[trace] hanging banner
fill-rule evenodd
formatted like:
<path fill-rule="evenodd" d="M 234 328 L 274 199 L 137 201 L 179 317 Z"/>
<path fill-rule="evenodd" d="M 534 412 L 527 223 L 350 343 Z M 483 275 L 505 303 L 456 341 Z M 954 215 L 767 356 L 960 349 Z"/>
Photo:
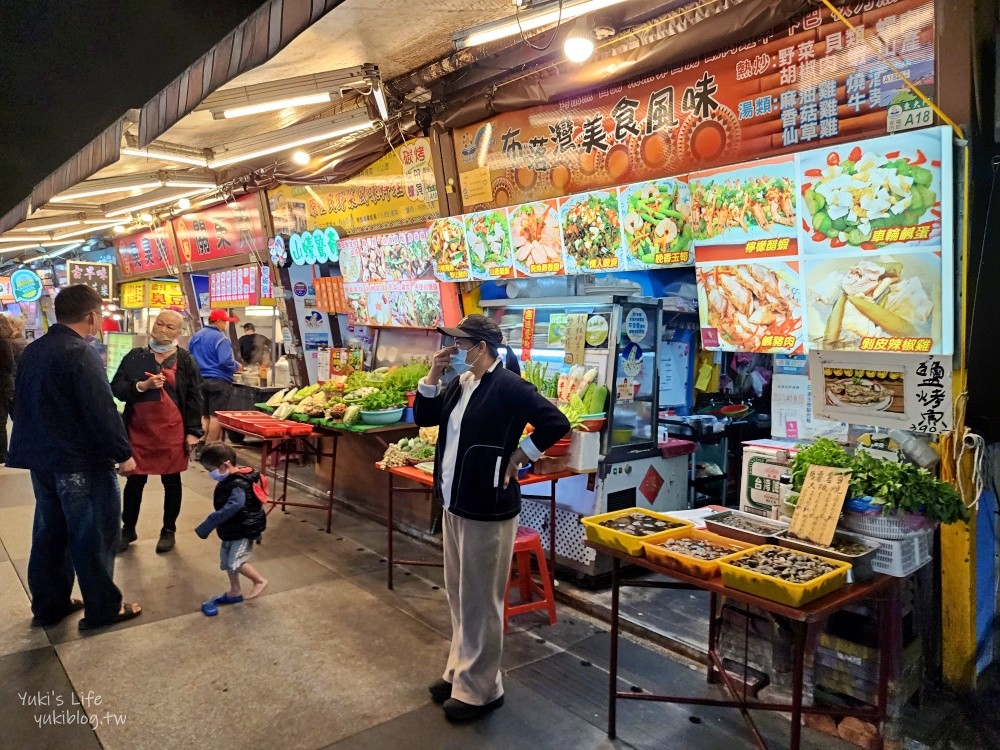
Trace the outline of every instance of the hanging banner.
<path fill-rule="evenodd" d="M 850 352 L 813 351 L 809 356 L 810 380 L 812 384 L 814 413 L 816 417 L 855 424 L 880 426 L 936 434 L 951 431 L 953 427 L 952 374 L 952 357 L 936 355 L 891 355 Z"/>
<path fill-rule="evenodd" d="M 930 97 L 934 91 L 934 3 L 930 0 L 880 0 L 844 6 L 841 10 L 856 28 L 848 31 L 825 8 L 812 10 L 772 33 L 652 75 L 549 105 L 505 113 L 454 132 L 456 156 L 467 211 L 504 206 L 698 170 L 751 158 L 761 153 L 775 154 L 930 124 L 929 113 L 868 44 L 873 43 Z M 482 183 L 484 179 L 468 180 L 466 174 L 482 175 L 482 170 L 489 170 L 490 188 L 466 189 L 467 185 Z"/>
<path fill-rule="evenodd" d="M 443 323 L 441 292 L 439 282 L 432 280 L 401 282 L 394 281 L 363 283 L 344 283 L 344 291 L 347 301 L 348 321 L 349 325 L 367 325 L 383 327 L 408 327 L 433 328 Z"/>
<path fill-rule="evenodd" d="M 177 218 L 172 221 L 178 244 L 180 261 L 186 264 L 197 263 L 259 252 L 263 255 L 267 250 L 268 245 L 261 219 L 256 195 L 247 195 L 230 204 L 223 203 L 213 207 Z"/>
<path fill-rule="evenodd" d="M 405 144 L 394 153 L 389 153 L 347 181 L 336 185 L 296 186 L 281 186 L 268 193 L 275 230 L 282 234 L 293 234 L 333 226 L 347 235 L 366 233 L 423 223 L 438 214 L 437 190 L 432 167 L 430 141 L 420 137 Z"/>
<path fill-rule="evenodd" d="M 102 300 L 110 302 L 113 298 L 113 265 L 109 263 L 96 263 L 70 260 L 66 262 L 67 281 L 69 285 L 82 284 L 87 285 L 99 294 Z"/>
<path fill-rule="evenodd" d="M 127 277 L 154 272 L 166 271 L 176 264 L 177 254 L 170 228 L 165 225 L 114 239 L 118 267 L 122 276 Z"/>

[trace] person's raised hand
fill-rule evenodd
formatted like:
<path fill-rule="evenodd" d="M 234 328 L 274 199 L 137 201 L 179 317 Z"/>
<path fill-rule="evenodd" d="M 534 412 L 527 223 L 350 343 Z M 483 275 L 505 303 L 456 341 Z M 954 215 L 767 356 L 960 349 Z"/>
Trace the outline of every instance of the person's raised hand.
<path fill-rule="evenodd" d="M 439 350 L 434 356 L 431 363 L 431 368 L 427 376 L 427 382 L 432 385 L 439 383 L 444 370 L 450 365 L 452 355 L 458 350 L 458 345 L 452 345 Z"/>

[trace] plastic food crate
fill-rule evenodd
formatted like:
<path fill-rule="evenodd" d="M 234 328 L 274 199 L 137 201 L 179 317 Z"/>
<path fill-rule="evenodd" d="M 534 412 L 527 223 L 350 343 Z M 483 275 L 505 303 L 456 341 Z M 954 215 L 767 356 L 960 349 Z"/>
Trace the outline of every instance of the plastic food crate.
<path fill-rule="evenodd" d="M 663 539 L 677 533 L 693 528 L 693 523 L 689 521 L 658 512 L 631 507 L 616 511 L 582 518 L 580 522 L 584 525 L 586 537 L 589 541 L 635 556 L 643 556 L 643 543 L 654 537 Z M 677 528 L 642 537 L 631 535 L 600 525 L 602 521 L 633 513 L 640 513 L 654 518 L 672 523 L 679 524 Z"/>
<path fill-rule="evenodd" d="M 912 532 L 906 537 L 898 540 L 888 540 L 857 534 L 851 535 L 863 543 L 880 546 L 871 564 L 875 572 L 895 577 L 907 577 L 927 564 L 932 559 L 933 530 Z"/>
<path fill-rule="evenodd" d="M 754 547 L 754 545 L 697 529 L 691 529 L 678 532 L 669 532 L 646 537 L 643 544 L 645 556 L 651 561 L 696 577 L 708 579 L 718 575 L 720 563 L 741 552 Z M 676 539 L 694 539 L 712 543 L 732 550 L 731 554 L 712 560 L 704 560 L 675 551 L 666 549 L 659 545 L 671 538 Z"/>
<path fill-rule="evenodd" d="M 764 545 L 731 556 L 724 562 L 719 563 L 723 582 L 727 587 L 794 607 L 798 607 L 828 594 L 845 585 L 848 571 L 851 567 L 850 563 L 813 555 L 834 567 L 831 571 L 805 583 L 795 583 L 732 565 L 735 561 L 761 550 L 782 548 L 775 545 Z"/>

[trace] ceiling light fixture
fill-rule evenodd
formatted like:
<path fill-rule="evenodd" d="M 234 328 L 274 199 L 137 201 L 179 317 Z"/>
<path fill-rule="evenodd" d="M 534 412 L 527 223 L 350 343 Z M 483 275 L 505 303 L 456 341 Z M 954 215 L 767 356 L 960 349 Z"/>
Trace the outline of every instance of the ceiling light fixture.
<path fill-rule="evenodd" d="M 156 206 L 172 203 L 182 198 L 187 198 L 193 195 L 205 192 L 205 188 L 182 189 L 178 188 L 163 188 L 153 191 L 138 198 L 130 198 L 106 205 L 105 217 L 113 218 Z"/>
<path fill-rule="evenodd" d="M 564 53 L 568 60 L 575 63 L 583 63 L 591 57 L 595 48 L 592 27 L 585 19 L 581 18 L 576 21 L 572 30 L 564 41 L 563 48 Z"/>
<path fill-rule="evenodd" d="M 50 198 L 49 203 L 64 203 L 83 198 L 133 191 L 140 191 L 162 187 L 208 188 L 215 187 L 216 183 L 213 177 L 196 174 L 175 173 L 165 170 L 160 172 L 139 174 L 120 177 L 99 178 L 84 181 Z"/>
<path fill-rule="evenodd" d="M 124 234 L 127 230 L 127 226 L 120 224 L 118 224 L 113 227 L 113 231 L 118 234 Z"/>
<path fill-rule="evenodd" d="M 190 209 L 191 205 L 191 201 L 187 198 L 181 198 L 177 203 L 179 210 L 186 210 Z"/>
<path fill-rule="evenodd" d="M 564 0 L 561 4 L 557 0 L 553 0 L 521 13 L 514 17 L 509 17 L 457 33 L 452 38 L 457 48 L 461 49 L 484 44 L 531 31 L 562 21 L 567 21 L 598 10 L 623 3 L 626 0 Z"/>
<path fill-rule="evenodd" d="M 371 128 L 374 124 L 364 109 L 358 109 L 348 114 L 290 126 L 264 135 L 240 140 L 218 148 L 209 162 L 209 167 L 214 169 L 239 162 L 246 161 L 316 142 L 333 139 Z"/>
<path fill-rule="evenodd" d="M 152 222 L 154 217 L 151 213 L 147 212 L 143 212 L 138 215 L 139 220 L 147 224 Z"/>
<path fill-rule="evenodd" d="M 310 160 L 310 155 L 306 152 L 302 150 L 296 150 L 292 155 L 292 159 L 294 163 L 304 166 L 309 164 Z"/>
<path fill-rule="evenodd" d="M 166 147 L 161 145 L 153 144 L 146 148 L 139 148 L 132 146 L 125 146 L 121 148 L 121 154 L 143 158 L 180 163 L 203 167 L 207 167 L 207 157 L 198 150 L 183 151 L 176 147 Z"/>
<path fill-rule="evenodd" d="M 83 228 L 65 232 L 55 233 L 52 235 L 53 239 L 61 239 L 99 232 L 99 231 L 113 227 L 118 222 L 114 221 L 106 222 L 101 225 L 90 225 Z"/>
<path fill-rule="evenodd" d="M 34 261 L 41 261 L 51 259 L 65 254 L 85 244 L 81 241 L 77 242 L 74 242 L 59 249 L 30 260 Z M 48 246 L 52 243 L 43 243 L 43 246 Z M 59 245 L 64 243 L 55 243 Z"/>
<path fill-rule="evenodd" d="M 378 66 L 366 64 L 354 67 L 218 91 L 207 97 L 196 107 L 195 111 L 210 111 L 214 119 L 230 119 L 293 107 L 327 103 L 336 98 L 341 98 L 343 90 L 352 88 L 378 78 Z"/>
<path fill-rule="evenodd" d="M 379 115 L 382 120 L 387 120 L 389 117 L 389 112 L 385 92 L 380 82 L 377 82 L 372 84 L 372 95 L 375 101 Z"/>

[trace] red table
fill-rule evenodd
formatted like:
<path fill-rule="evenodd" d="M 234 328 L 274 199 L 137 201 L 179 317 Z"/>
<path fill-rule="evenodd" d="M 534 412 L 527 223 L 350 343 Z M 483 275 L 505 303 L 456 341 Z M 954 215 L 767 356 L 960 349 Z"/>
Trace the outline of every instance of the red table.
<path fill-rule="evenodd" d="M 388 568 L 388 588 L 393 590 L 393 565 L 403 565 L 441 567 L 442 563 L 425 561 L 395 560 L 393 552 L 394 512 L 394 496 L 396 492 L 425 494 L 429 497 L 433 497 L 433 476 L 413 467 L 406 467 L 393 467 L 386 470 L 389 477 L 388 516 L 387 522 L 388 532 L 387 554 Z M 549 573 L 554 586 L 556 534 L 556 481 L 578 474 L 571 471 L 561 471 L 555 473 L 543 475 L 528 474 L 517 481 L 522 487 L 542 483 L 551 482 L 549 495 L 537 495 L 523 496 L 531 499 L 550 500 L 549 545 Z M 423 485 L 419 488 L 401 487 L 395 483 L 394 476 Z"/>
<path fill-rule="evenodd" d="M 609 684 L 608 738 L 616 738 L 616 700 L 635 700 L 739 708 L 760 749 L 767 747 L 748 710 L 776 711 L 791 713 L 790 748 L 796 750 L 800 747 L 802 714 L 821 714 L 859 717 L 872 721 L 879 729 L 876 747 L 883 748 L 882 726 L 887 714 L 888 688 L 893 650 L 893 613 L 898 611 L 898 595 L 900 579 L 878 574 L 868 581 L 847 585 L 828 595 L 798 608 L 785 605 L 726 587 L 720 578 L 702 579 L 654 563 L 643 557 L 637 557 L 586 541 L 587 546 L 612 557 L 612 600 Z M 708 682 L 715 683 L 719 677 L 732 700 L 625 692 L 617 691 L 617 669 L 619 622 L 619 594 L 621 586 L 637 586 L 653 588 L 696 588 L 710 592 Z M 879 650 L 878 705 L 874 708 L 829 708 L 802 705 L 802 697 L 805 650 L 810 628 L 837 612 L 863 600 L 877 598 L 879 607 Z M 746 689 L 740 692 L 730 679 L 718 651 L 719 631 L 717 616 L 720 598 L 730 599 L 786 618 L 790 621 L 793 637 L 792 704 L 768 703 L 747 699 Z M 621 562 L 642 567 L 674 581 L 620 580 Z"/>

